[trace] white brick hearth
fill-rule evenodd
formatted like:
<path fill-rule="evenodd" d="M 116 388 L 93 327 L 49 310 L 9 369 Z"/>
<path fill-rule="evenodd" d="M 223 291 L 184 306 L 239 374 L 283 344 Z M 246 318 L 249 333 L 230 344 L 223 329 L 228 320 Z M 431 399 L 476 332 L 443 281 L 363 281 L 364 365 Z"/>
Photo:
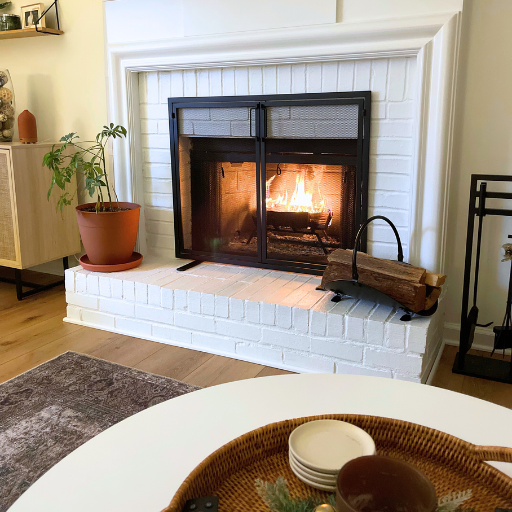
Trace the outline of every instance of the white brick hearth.
<path fill-rule="evenodd" d="M 120 333 L 299 372 L 315 372 L 363 374 L 425 382 L 439 347 L 441 314 L 428 318 L 415 317 L 411 322 L 405 323 L 399 320 L 401 313 L 390 308 L 348 298 L 338 303 L 331 302 L 332 293 L 315 290 L 321 279 L 314 276 L 227 265 L 204 263 L 185 272 L 177 272 L 175 267 L 184 264 L 185 260 L 147 261 L 138 268 L 130 271 L 107 274 L 89 272 L 78 266 L 66 271 L 67 321 Z"/>

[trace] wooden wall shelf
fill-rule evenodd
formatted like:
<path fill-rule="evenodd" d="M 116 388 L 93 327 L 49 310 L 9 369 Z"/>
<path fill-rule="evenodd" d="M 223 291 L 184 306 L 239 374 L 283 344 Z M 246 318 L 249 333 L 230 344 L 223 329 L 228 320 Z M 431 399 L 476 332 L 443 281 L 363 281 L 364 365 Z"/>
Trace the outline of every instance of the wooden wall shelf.
<path fill-rule="evenodd" d="M 61 30 L 49 28 L 39 28 L 37 32 L 35 28 L 27 28 L 25 29 L 14 30 L 6 31 L 0 31 L 0 40 L 7 39 L 12 39 L 43 36 L 52 35 L 61 35 L 65 33 Z"/>

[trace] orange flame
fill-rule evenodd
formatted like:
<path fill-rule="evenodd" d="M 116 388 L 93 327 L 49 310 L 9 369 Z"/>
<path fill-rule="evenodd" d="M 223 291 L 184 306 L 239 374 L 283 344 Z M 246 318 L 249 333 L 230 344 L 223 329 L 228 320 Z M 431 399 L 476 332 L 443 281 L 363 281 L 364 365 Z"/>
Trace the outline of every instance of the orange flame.
<path fill-rule="evenodd" d="M 318 194 L 319 200 L 314 201 L 312 192 L 306 190 L 304 172 L 296 176 L 296 187 L 289 200 L 287 190 L 282 193 L 278 193 L 277 198 L 272 198 L 270 194 L 270 186 L 277 175 L 272 176 L 266 183 L 266 206 L 267 210 L 280 211 L 319 213 L 327 211 L 327 203 L 325 199 L 322 195 L 318 183 Z"/>

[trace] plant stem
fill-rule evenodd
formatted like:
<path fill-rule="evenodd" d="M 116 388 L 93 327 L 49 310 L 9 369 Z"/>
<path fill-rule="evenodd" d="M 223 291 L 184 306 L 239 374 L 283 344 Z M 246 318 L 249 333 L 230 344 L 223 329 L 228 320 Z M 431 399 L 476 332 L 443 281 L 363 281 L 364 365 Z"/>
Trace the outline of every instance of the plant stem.
<path fill-rule="evenodd" d="M 111 196 L 109 183 L 107 175 L 106 164 L 104 147 L 102 144 L 101 149 L 101 156 L 103 163 L 104 176 L 108 195 L 110 206 L 111 211 L 112 209 L 112 198 Z"/>

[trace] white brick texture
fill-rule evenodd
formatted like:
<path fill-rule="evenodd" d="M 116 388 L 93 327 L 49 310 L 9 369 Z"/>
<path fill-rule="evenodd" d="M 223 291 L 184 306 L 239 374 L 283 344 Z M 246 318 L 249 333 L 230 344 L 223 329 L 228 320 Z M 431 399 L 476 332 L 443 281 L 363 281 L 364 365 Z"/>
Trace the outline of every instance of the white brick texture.
<path fill-rule="evenodd" d="M 386 207 L 377 205 L 387 201 L 386 195 L 396 192 L 409 192 L 410 188 L 402 190 L 412 172 L 412 127 L 416 69 L 416 59 L 412 57 L 269 66 L 167 71 L 140 73 L 140 101 L 141 139 L 143 150 L 143 184 L 146 209 L 170 213 L 155 219 L 146 214 L 147 245 L 150 252 L 164 256 L 173 255 L 174 241 L 172 217 L 172 190 L 171 182 L 167 100 L 169 97 L 192 96 L 225 96 L 255 94 L 278 94 L 372 90 L 371 157 L 370 170 L 373 186 L 369 193 L 369 202 L 376 210 L 371 214 L 387 214 Z M 402 201 L 393 206 L 400 219 L 398 225 L 409 231 L 409 212 L 407 202 Z M 369 250 L 376 256 L 386 257 L 385 248 L 380 242 L 386 242 L 377 237 L 369 240 Z M 403 179 L 383 185 L 387 176 L 373 177 L 381 172 L 401 172 Z M 273 325 L 270 310 L 266 307 L 257 313 L 262 316 L 257 321 Z M 322 328 L 316 321 L 323 322 L 315 315 L 312 329 Z M 378 190 L 385 192 L 378 202 L 373 198 Z M 226 125 L 226 134 L 230 134 L 229 121 L 215 121 Z M 222 306 L 224 317 L 228 316 L 226 306 Z M 274 322 L 280 322 L 276 312 Z M 281 321 L 288 322 L 282 316 Z"/>
<path fill-rule="evenodd" d="M 405 323 L 400 321 L 401 313 L 384 306 L 348 298 L 336 303 L 331 301 L 332 293 L 315 290 L 319 279 L 286 274 L 286 283 L 302 283 L 300 287 L 279 288 L 279 295 L 273 292 L 265 298 L 265 288 L 284 278 L 282 272 L 268 271 L 243 271 L 238 267 L 204 263 L 188 271 L 186 279 L 171 268 L 159 270 L 143 264 L 137 272 L 116 274 L 115 278 L 75 272 L 73 281 L 68 277 L 67 303 L 69 321 L 171 344 L 193 348 L 296 371 L 362 374 L 412 380 L 416 382 L 424 381 L 439 348 L 442 316 L 419 317 Z M 248 296 L 263 298 L 258 302 L 242 298 Z M 87 283 L 92 283 L 91 288 L 97 294 L 87 293 Z M 104 297 L 105 290 L 110 290 L 111 297 Z M 95 277 L 100 277 L 97 288 Z"/>

